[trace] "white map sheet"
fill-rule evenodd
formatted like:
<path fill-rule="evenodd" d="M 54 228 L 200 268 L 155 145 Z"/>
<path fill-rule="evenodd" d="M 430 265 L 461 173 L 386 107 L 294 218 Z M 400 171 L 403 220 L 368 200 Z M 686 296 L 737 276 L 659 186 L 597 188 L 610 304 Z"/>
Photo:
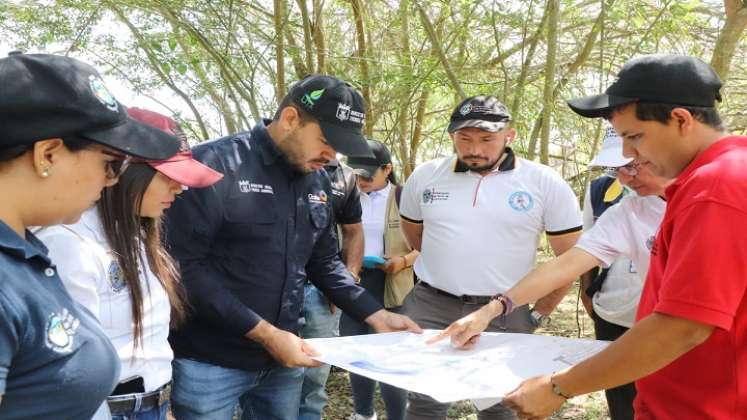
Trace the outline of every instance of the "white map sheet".
<path fill-rule="evenodd" d="M 480 410 L 501 401 L 502 396 L 514 389 L 524 379 L 562 369 L 589 357 L 605 348 L 608 342 L 601 341 L 526 334 L 502 333 L 483 333 L 477 346 L 471 350 L 459 350 L 452 347 L 447 339 L 433 345 L 426 345 L 424 341 L 440 332 L 436 330 L 426 330 L 422 335 L 405 332 L 305 340 L 321 353 L 318 360 L 370 378 L 412 391 L 428 395 L 442 403 L 468 399 L 472 399 Z"/>

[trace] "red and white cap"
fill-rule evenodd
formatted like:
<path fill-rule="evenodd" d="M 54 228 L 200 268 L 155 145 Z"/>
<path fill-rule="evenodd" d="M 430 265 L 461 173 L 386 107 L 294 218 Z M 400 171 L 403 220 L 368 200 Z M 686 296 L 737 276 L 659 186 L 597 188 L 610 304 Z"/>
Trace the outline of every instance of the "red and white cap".
<path fill-rule="evenodd" d="M 127 112 L 131 118 L 152 127 L 157 128 L 180 139 L 181 144 L 178 152 L 168 159 L 157 161 L 146 161 L 147 164 L 176 182 L 192 188 L 201 188 L 210 186 L 221 180 L 224 175 L 194 159 L 185 135 L 173 119 L 156 112 L 140 108 L 128 108 Z"/>

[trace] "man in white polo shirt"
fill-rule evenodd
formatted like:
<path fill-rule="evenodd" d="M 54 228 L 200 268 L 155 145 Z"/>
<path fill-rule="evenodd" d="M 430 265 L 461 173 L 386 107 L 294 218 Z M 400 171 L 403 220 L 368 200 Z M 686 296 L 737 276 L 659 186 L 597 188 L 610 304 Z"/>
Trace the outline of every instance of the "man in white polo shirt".
<path fill-rule="evenodd" d="M 454 321 L 478 309 L 490 301 L 492 296 L 504 293 L 533 268 L 541 233 L 545 231 L 553 251 L 559 255 L 574 245 L 581 231 L 581 214 L 577 199 L 569 185 L 551 168 L 517 157 L 508 146 L 517 133 L 510 125 L 511 117 L 505 106 L 494 97 L 476 96 L 465 100 L 453 111 L 448 129 L 457 155 L 426 162 L 417 168 L 406 182 L 401 199 L 402 228 L 411 246 L 422 251 L 415 264 L 415 272 L 421 281 L 405 301 L 403 310 L 424 328 L 443 329 Z M 510 316 L 500 317 L 490 324 L 490 331 L 532 332 L 560 301 L 567 290 L 566 286 L 537 302 L 531 312 L 526 305 L 516 309 Z M 407 419 L 444 419 L 449 405 L 438 402 L 424 395 L 411 393 Z M 480 412 L 479 419 L 515 418 L 512 411 L 498 405 Z"/>

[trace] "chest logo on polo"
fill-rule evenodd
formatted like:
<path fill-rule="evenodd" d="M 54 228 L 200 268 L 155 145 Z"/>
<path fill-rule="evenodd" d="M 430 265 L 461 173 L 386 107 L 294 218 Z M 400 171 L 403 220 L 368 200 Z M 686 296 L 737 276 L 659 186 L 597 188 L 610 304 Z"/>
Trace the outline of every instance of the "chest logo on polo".
<path fill-rule="evenodd" d="M 259 193 L 274 194 L 273 186 L 269 185 L 256 183 L 253 183 L 247 180 L 239 180 L 238 185 L 239 191 L 243 193 L 250 193 L 255 192 Z"/>
<path fill-rule="evenodd" d="M 69 353 L 73 347 L 75 335 L 80 323 L 80 321 L 67 311 L 69 310 L 63 308 L 61 313 L 50 313 L 46 327 L 46 338 L 45 343 L 47 347 L 56 352 L 61 353 Z"/>
<path fill-rule="evenodd" d="M 326 204 L 328 200 L 328 196 L 324 190 L 322 190 L 315 194 L 313 193 L 308 194 L 307 198 L 308 198 L 309 203 L 318 204 Z"/>
<path fill-rule="evenodd" d="M 107 279 L 109 283 L 111 289 L 113 293 L 119 293 L 127 287 L 125 280 L 123 271 L 117 260 L 113 260 L 110 264 L 107 270 Z"/>
<path fill-rule="evenodd" d="M 516 211 L 523 212 L 527 212 L 533 208 L 533 197 L 528 193 L 524 191 L 516 191 L 509 196 L 508 202 L 511 208 Z"/>
<path fill-rule="evenodd" d="M 422 204 L 431 204 L 438 201 L 448 201 L 450 194 L 446 191 L 439 191 L 434 187 L 430 187 L 432 188 L 425 189 L 422 194 Z"/>

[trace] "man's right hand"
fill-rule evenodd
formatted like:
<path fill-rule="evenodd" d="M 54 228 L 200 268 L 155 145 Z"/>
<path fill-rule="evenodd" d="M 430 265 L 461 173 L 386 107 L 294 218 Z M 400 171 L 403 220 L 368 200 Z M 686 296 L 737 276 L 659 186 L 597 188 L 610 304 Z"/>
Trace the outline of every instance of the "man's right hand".
<path fill-rule="evenodd" d="M 245 335 L 249 338 L 258 342 L 272 355 L 272 357 L 285 367 L 317 367 L 322 364 L 318 361 L 310 357 L 320 355 L 316 350 L 302 339 L 294 334 L 277 328 L 263 320 Z"/>
<path fill-rule="evenodd" d="M 494 300 L 481 308 L 462 318 L 454 322 L 439 334 L 429 339 L 426 343 L 433 344 L 450 336 L 451 344 L 453 347 L 466 350 L 474 347 L 479 339 L 479 335 L 486 330 L 490 323 L 500 312 L 501 305 L 498 301 Z"/>

